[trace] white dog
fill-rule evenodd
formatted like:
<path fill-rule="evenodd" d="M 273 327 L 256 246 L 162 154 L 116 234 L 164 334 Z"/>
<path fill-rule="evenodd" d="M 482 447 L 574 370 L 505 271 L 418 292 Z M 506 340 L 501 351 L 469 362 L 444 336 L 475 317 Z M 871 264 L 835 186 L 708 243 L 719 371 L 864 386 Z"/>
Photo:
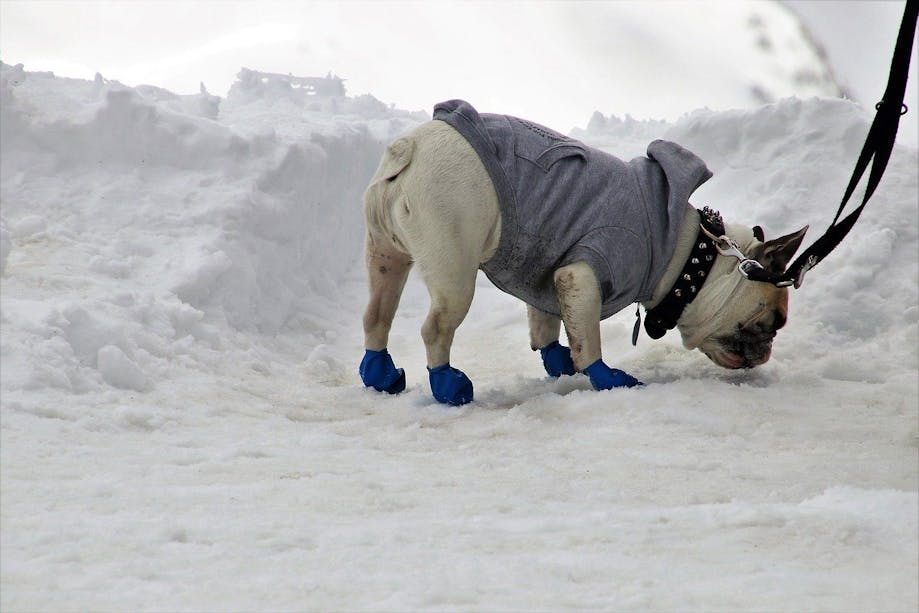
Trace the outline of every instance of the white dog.
<path fill-rule="evenodd" d="M 404 371 L 396 368 L 387 350 L 389 332 L 410 267 L 417 263 L 431 298 L 430 311 L 421 329 L 434 398 L 451 405 L 472 401 L 472 384 L 463 372 L 449 365 L 453 335 L 469 310 L 480 267 L 502 289 L 527 301 L 531 348 L 540 350 L 548 374 L 556 376 L 584 372 L 597 390 L 636 385 L 637 379 L 602 362 L 599 321 L 635 301 L 647 309 L 645 327 L 654 339 L 677 326 L 687 348 L 699 348 L 716 363 L 727 368 L 753 367 L 769 360 L 773 338 L 787 318 L 788 289 L 749 280 L 739 271 L 738 260 L 776 271 L 782 271 L 801 243 L 806 229 L 765 243 L 760 229 L 721 224 L 720 218 L 706 210 L 704 215 L 688 204 L 690 192 L 712 175 L 701 160 L 672 142 L 658 141 L 649 146 L 649 155 L 626 163 L 541 126 L 509 116 L 478 114 L 467 102 L 453 101 L 435 107 L 435 119 L 389 145 L 365 194 L 366 250 L 370 296 L 363 322 L 366 352 L 359 371 L 366 386 L 396 394 L 405 388 Z M 558 343 L 561 323 L 565 326 L 571 350 Z"/>

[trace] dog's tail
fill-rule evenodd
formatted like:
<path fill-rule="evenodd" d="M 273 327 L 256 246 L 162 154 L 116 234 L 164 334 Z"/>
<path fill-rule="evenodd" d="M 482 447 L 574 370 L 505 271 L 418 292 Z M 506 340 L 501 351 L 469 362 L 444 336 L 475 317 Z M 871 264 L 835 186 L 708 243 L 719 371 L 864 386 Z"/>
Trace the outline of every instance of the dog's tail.
<path fill-rule="evenodd" d="M 411 137 L 405 137 L 397 140 L 388 146 L 383 155 L 379 166 L 364 195 L 364 210 L 369 240 L 374 243 L 380 242 L 389 243 L 403 251 L 407 251 L 397 238 L 392 217 L 395 200 L 404 196 L 395 179 L 410 165 L 415 149 L 415 142 Z"/>
<path fill-rule="evenodd" d="M 382 180 L 392 180 L 408 166 L 412 159 L 415 147 L 414 139 L 409 137 L 405 137 L 397 140 L 388 146 L 383 156 L 375 179 Z"/>

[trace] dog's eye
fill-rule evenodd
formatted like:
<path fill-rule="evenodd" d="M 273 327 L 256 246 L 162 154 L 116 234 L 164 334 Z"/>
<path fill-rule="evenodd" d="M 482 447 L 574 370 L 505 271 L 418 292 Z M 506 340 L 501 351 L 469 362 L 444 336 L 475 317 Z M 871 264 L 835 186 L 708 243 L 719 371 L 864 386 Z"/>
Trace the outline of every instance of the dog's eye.
<path fill-rule="evenodd" d="M 773 330 L 778 330 L 785 326 L 787 319 L 785 315 L 781 312 L 777 310 L 773 310 Z"/>
<path fill-rule="evenodd" d="M 773 310 L 768 313 L 764 314 L 759 317 L 754 319 L 754 323 L 749 327 L 761 332 L 769 332 L 773 333 L 786 325 L 786 318 L 784 314 L 778 310 Z"/>
<path fill-rule="evenodd" d="M 766 305 L 761 305 L 761 310 L 744 322 L 737 324 L 737 330 L 743 329 L 754 330 L 760 332 L 773 332 L 778 330 L 785 326 L 787 322 L 787 318 L 780 310 L 776 309 L 767 310 Z"/>

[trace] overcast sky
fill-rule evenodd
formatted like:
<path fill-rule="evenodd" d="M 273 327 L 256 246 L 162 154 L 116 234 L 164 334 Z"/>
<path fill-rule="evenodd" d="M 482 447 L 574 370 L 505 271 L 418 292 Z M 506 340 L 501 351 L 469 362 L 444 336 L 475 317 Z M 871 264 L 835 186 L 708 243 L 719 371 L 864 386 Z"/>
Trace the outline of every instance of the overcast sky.
<path fill-rule="evenodd" d="M 370 93 L 402 108 L 428 110 L 438 100 L 461 96 L 474 101 L 478 108 L 530 115 L 563 131 L 585 124 L 594 110 L 638 117 L 671 119 L 700 106 L 723 108 L 740 104 L 720 82 L 718 73 L 708 83 L 680 84 L 681 75 L 698 80 L 705 71 L 681 70 L 672 52 L 661 48 L 661 57 L 632 57 L 611 76 L 611 56 L 629 57 L 630 48 L 642 45 L 649 26 L 668 19 L 682 29 L 671 36 L 677 40 L 704 26 L 705 11 L 699 2 L 616 2 L 613 8 L 626 12 L 633 23 L 630 29 L 619 28 L 606 39 L 610 4 L 576 3 L 319 2 L 129 1 L 112 2 L 3 0 L 0 5 L 0 59 L 9 64 L 24 63 L 27 70 L 53 70 L 57 75 L 90 78 L 97 72 L 130 85 L 155 84 L 179 93 L 195 93 L 201 80 L 214 94 L 225 95 L 240 67 L 302 75 L 324 75 L 331 70 L 346 78 L 349 94 Z M 841 79 L 860 101 L 873 105 L 883 91 L 903 2 L 863 1 L 790 1 L 827 49 Z M 713 55 L 729 50 L 733 29 L 724 27 L 710 36 Z M 662 79 L 681 96 L 668 96 L 659 89 Z M 720 5 L 726 8 L 752 4 L 730 0 Z M 915 144 L 915 122 L 908 127 Z M 915 108 L 915 79 L 910 88 Z"/>

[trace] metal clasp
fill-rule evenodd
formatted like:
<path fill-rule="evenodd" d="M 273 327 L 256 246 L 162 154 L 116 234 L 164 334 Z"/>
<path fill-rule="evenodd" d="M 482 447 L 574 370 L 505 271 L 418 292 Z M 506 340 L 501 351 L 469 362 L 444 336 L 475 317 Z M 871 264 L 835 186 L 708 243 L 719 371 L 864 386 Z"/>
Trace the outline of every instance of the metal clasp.
<path fill-rule="evenodd" d="M 817 264 L 819 260 L 816 255 L 810 255 L 801 268 L 796 278 L 793 282 L 795 289 L 799 289 L 803 284 L 806 273 Z"/>
<path fill-rule="evenodd" d="M 738 268 L 741 274 L 747 279 L 751 279 L 751 276 L 755 276 L 758 271 L 765 271 L 764 267 L 757 261 L 752 259 L 747 259 L 745 258 L 740 261 Z"/>
<path fill-rule="evenodd" d="M 738 270 L 743 277 L 749 280 L 771 282 L 780 287 L 790 286 L 794 281 L 781 281 L 777 282 L 766 278 L 770 275 L 757 260 L 749 258 L 740 250 L 736 242 L 731 238 L 725 235 L 719 236 L 715 236 L 703 226 L 701 226 L 704 233 L 714 241 L 716 248 L 721 255 L 735 258 L 739 260 Z"/>
<path fill-rule="evenodd" d="M 740 260 L 739 270 L 743 276 L 748 277 L 748 271 L 756 267 L 763 268 L 756 261 L 747 257 L 739 248 L 736 242 L 731 238 L 726 235 L 716 236 L 703 226 L 699 226 L 708 237 L 714 241 L 716 248 L 721 255 L 732 257 Z"/>

